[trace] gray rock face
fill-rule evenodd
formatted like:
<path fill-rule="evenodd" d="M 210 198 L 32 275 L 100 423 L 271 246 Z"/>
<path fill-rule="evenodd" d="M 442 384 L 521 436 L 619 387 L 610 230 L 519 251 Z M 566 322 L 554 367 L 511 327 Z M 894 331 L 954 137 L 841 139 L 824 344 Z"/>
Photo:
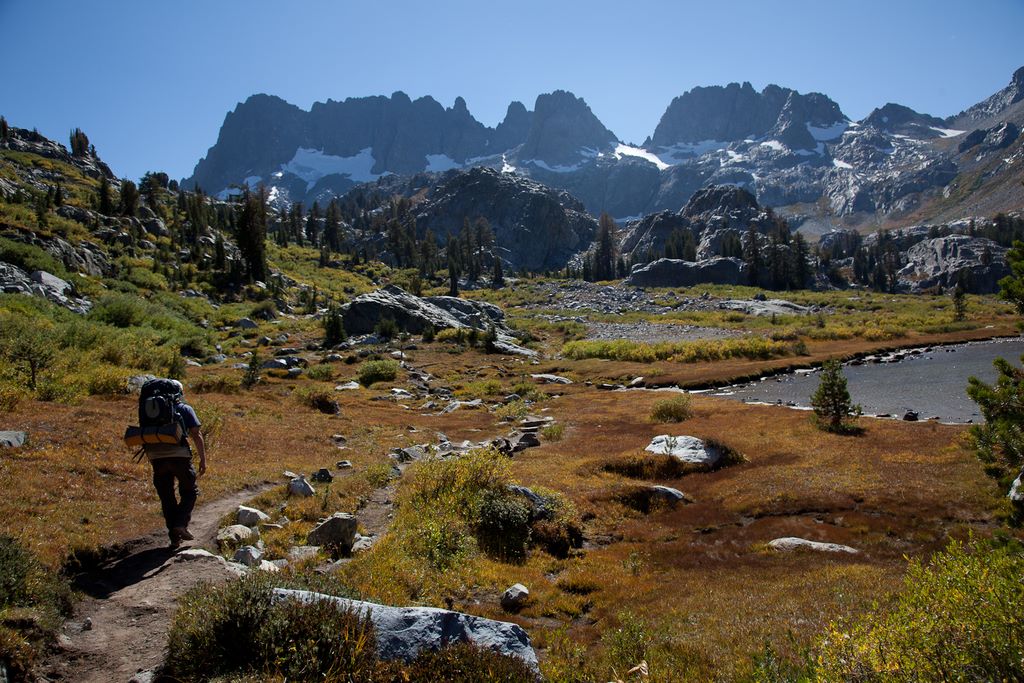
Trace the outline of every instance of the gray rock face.
<path fill-rule="evenodd" d="M 570 167 L 589 157 L 614 145 L 617 137 L 604 127 L 583 100 L 566 91 L 557 90 L 552 93 L 538 96 L 529 133 L 518 155 L 520 159 L 542 161 L 546 166 Z M 582 150 L 591 150 L 588 154 Z"/>
<path fill-rule="evenodd" d="M 307 536 L 307 544 L 314 546 L 335 546 L 350 549 L 355 541 L 357 522 L 356 518 L 351 514 L 338 512 L 320 522 Z"/>
<path fill-rule="evenodd" d="M 329 600 L 341 608 L 367 615 L 374 626 L 378 655 L 385 660 L 413 660 L 422 649 L 437 650 L 451 643 L 467 642 L 481 648 L 486 648 L 503 655 L 517 657 L 539 673 L 537 658 L 526 632 L 519 625 L 492 620 L 452 611 L 426 607 L 394 607 L 301 591 L 274 589 L 275 599 L 294 599 L 306 602 Z"/>
<path fill-rule="evenodd" d="M 262 563 L 263 551 L 254 546 L 243 546 L 234 553 L 233 561 L 244 565 L 248 567 L 258 567 Z"/>
<path fill-rule="evenodd" d="M 748 315 L 759 316 L 784 315 L 805 315 L 811 312 L 809 308 L 781 299 L 766 299 L 760 300 L 727 300 L 719 302 L 719 308 L 742 312 Z"/>
<path fill-rule="evenodd" d="M 776 539 L 768 543 L 768 547 L 774 550 L 779 551 L 788 552 L 798 550 L 807 550 L 819 552 L 858 554 L 858 550 L 846 545 L 818 542 L 808 540 L 796 537 L 785 537 Z"/>
<path fill-rule="evenodd" d="M 563 267 L 574 254 L 590 245 L 597 228 L 597 223 L 580 202 L 566 192 L 556 190 L 516 174 L 499 172 L 489 168 L 474 168 L 467 171 L 454 171 L 445 175 L 419 207 L 416 217 L 417 231 L 424 232 L 429 229 L 434 235 L 443 235 L 451 230 L 453 216 L 485 218 L 494 232 L 496 253 L 515 269 L 523 267 L 536 272 Z"/>
<path fill-rule="evenodd" d="M 1011 273 L 1006 261 L 1007 250 L 989 239 L 959 235 L 952 235 L 927 240 L 914 245 L 906 253 L 907 263 L 898 273 L 900 287 L 909 291 L 916 292 L 937 286 L 945 288 L 954 287 L 961 277 L 965 278 L 967 291 L 978 293 L 992 293 L 998 291 L 998 281 Z"/>
<path fill-rule="evenodd" d="M 26 432 L 20 431 L 0 431 L 0 448 L 9 448 L 20 447 L 25 444 L 27 437 Z"/>
<path fill-rule="evenodd" d="M 681 502 L 690 502 L 684 493 L 674 488 L 661 485 L 652 485 L 648 489 L 652 497 L 658 499 L 671 505 L 677 504 Z"/>
<path fill-rule="evenodd" d="M 225 546 L 244 542 L 256 537 L 256 535 L 251 528 L 239 524 L 235 524 L 224 528 L 218 531 L 216 538 L 218 545 Z"/>
<path fill-rule="evenodd" d="M 744 282 L 744 271 L 743 262 L 736 258 L 716 257 L 696 262 L 690 262 L 677 259 L 659 259 L 651 263 L 635 267 L 629 276 L 625 279 L 624 284 L 639 287 L 686 287 L 703 283 L 736 285 Z"/>
<path fill-rule="evenodd" d="M 15 294 L 22 294 L 44 298 L 81 315 L 87 314 L 93 305 L 88 299 L 76 297 L 72 294 L 73 289 L 69 283 L 45 271 L 36 271 L 29 275 L 23 270 L 11 264 L 0 262 L 0 293 Z"/>

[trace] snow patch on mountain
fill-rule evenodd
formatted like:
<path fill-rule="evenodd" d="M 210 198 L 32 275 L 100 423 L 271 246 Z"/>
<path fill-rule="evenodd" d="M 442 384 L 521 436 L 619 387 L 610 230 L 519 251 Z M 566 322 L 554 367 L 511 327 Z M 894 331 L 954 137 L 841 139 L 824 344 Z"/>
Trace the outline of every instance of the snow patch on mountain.
<path fill-rule="evenodd" d="M 842 120 L 826 127 L 820 127 L 807 124 L 807 129 L 811 136 L 818 142 L 832 140 L 839 138 L 852 124 L 846 120 Z"/>
<path fill-rule="evenodd" d="M 949 138 L 956 137 L 962 135 L 967 132 L 963 130 L 950 129 L 946 129 L 935 127 L 931 127 L 931 129 L 941 134 L 942 138 Z"/>
<path fill-rule="evenodd" d="M 641 148 L 634 147 L 619 143 L 614 151 L 614 155 L 617 160 L 625 156 L 637 157 L 645 160 L 653 164 L 660 170 L 665 170 L 670 167 L 670 164 L 666 163 L 653 153 Z"/>
<path fill-rule="evenodd" d="M 356 155 L 349 157 L 343 157 L 325 154 L 322 150 L 318 150 L 299 147 L 290 161 L 281 166 L 281 170 L 295 175 L 307 182 L 307 190 L 311 189 L 320 178 L 331 174 L 346 175 L 354 182 L 368 182 L 376 180 L 384 174 L 374 174 L 372 169 L 376 162 L 371 147 L 364 148 Z"/>
<path fill-rule="evenodd" d="M 426 156 L 427 163 L 426 172 L 442 172 L 463 167 L 457 162 L 446 154 L 430 154 Z"/>

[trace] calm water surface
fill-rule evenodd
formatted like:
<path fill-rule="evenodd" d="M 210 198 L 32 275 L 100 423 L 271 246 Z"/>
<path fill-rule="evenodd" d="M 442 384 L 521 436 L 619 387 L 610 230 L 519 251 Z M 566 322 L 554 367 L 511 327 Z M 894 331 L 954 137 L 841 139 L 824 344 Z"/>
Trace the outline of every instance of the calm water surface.
<path fill-rule="evenodd" d="M 937 417 L 944 422 L 978 422 L 982 420 L 976 405 L 966 395 L 967 378 L 973 375 L 991 384 L 997 375 L 992 360 L 1001 356 L 1018 365 L 1024 352 L 1024 337 L 933 348 L 906 357 L 898 362 L 845 365 L 843 369 L 853 402 L 861 404 L 864 414 L 902 416 L 908 411 L 918 412 L 921 419 Z M 820 369 L 811 373 L 798 372 L 765 379 L 761 381 L 710 391 L 710 395 L 751 402 L 780 403 L 809 408 L 810 397 L 820 382 Z"/>

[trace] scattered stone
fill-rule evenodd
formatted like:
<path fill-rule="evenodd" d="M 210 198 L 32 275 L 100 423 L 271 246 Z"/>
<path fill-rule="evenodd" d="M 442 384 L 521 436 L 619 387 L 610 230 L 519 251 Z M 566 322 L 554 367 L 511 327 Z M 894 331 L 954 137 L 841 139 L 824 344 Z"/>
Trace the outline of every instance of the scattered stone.
<path fill-rule="evenodd" d="M 288 368 L 287 374 L 288 379 L 295 379 L 302 375 L 304 369 L 296 367 Z"/>
<path fill-rule="evenodd" d="M 294 478 L 290 481 L 288 486 L 289 494 L 304 497 L 308 497 L 315 494 L 315 490 L 307 480 L 302 475 Z"/>
<path fill-rule="evenodd" d="M 241 505 L 237 509 L 236 520 L 238 524 L 248 527 L 253 527 L 270 521 L 269 515 L 257 509 Z"/>
<path fill-rule="evenodd" d="M 911 422 L 919 420 L 919 413 L 915 411 L 907 410 L 902 419 L 905 421 L 911 421 Z"/>
<path fill-rule="evenodd" d="M 570 379 L 557 375 L 545 373 L 538 374 L 531 374 L 531 378 L 535 379 L 541 383 L 550 384 L 554 384 L 569 385 L 573 383 Z"/>
<path fill-rule="evenodd" d="M 350 553 L 355 554 L 369 550 L 372 546 L 375 538 L 363 536 L 356 534 L 356 538 L 353 544 Z"/>
<path fill-rule="evenodd" d="M 320 548 L 317 546 L 304 545 L 306 546 L 296 546 L 289 549 L 288 554 L 289 558 L 293 561 L 296 562 L 315 557 L 319 554 Z"/>
<path fill-rule="evenodd" d="M 686 495 L 677 489 L 661 485 L 653 485 L 648 488 L 652 497 L 660 499 L 674 506 L 676 504 L 680 502 L 688 503 L 691 502 Z"/>
<path fill-rule="evenodd" d="M 251 528 L 240 524 L 236 524 L 224 528 L 218 531 L 216 539 L 219 546 L 235 545 L 247 541 L 256 535 Z"/>
<path fill-rule="evenodd" d="M 263 361 L 261 368 L 266 369 L 289 370 L 289 365 L 286 359 L 280 358 L 273 358 Z"/>
<path fill-rule="evenodd" d="M 645 386 L 645 380 L 643 376 L 637 377 L 630 381 L 627 386 L 630 388 L 641 388 Z"/>
<path fill-rule="evenodd" d="M 599 390 L 610 391 L 618 390 L 624 388 L 624 386 L 620 384 L 600 383 L 595 387 Z"/>
<path fill-rule="evenodd" d="M 391 389 L 391 396 L 397 399 L 410 399 L 414 398 L 412 393 L 404 389 L 395 387 Z"/>
<path fill-rule="evenodd" d="M 723 456 L 720 450 L 695 437 L 689 436 L 680 436 L 660 435 L 653 438 L 651 442 L 644 450 L 661 455 L 668 455 L 684 462 L 714 467 Z"/>
<path fill-rule="evenodd" d="M 1024 502 L 1024 490 L 1022 490 L 1022 477 L 1024 477 L 1024 471 L 1012 482 L 1012 484 L 1008 496 L 1010 500 L 1017 503 Z"/>
<path fill-rule="evenodd" d="M 451 642 L 468 642 L 478 647 L 521 659 L 535 671 L 539 672 L 537 657 L 526 632 L 516 624 L 492 620 L 443 609 L 424 607 L 395 607 L 301 591 L 274 589 L 274 599 L 296 599 L 305 602 L 330 600 L 343 609 L 366 614 L 374 625 L 378 656 L 385 660 L 401 659 L 407 661 L 413 660 L 423 649 L 436 650 Z"/>
<path fill-rule="evenodd" d="M 272 561 L 265 560 L 261 560 L 258 566 L 254 568 L 265 572 L 271 573 L 275 573 L 280 572 L 281 568 L 276 562 Z"/>
<path fill-rule="evenodd" d="M 0 447 L 7 448 L 14 448 L 23 446 L 25 444 L 27 437 L 27 433 L 23 431 L 0 431 Z"/>
<path fill-rule="evenodd" d="M 335 386 L 335 391 L 341 391 L 356 390 L 360 388 L 359 382 L 354 381 L 351 381 Z"/>
<path fill-rule="evenodd" d="M 336 468 L 341 469 L 348 469 L 354 467 L 350 460 L 341 460 L 336 463 Z"/>
<path fill-rule="evenodd" d="M 528 432 L 514 432 L 508 436 L 512 446 L 513 453 L 518 453 L 529 448 L 539 447 L 541 444 L 537 434 Z"/>
<path fill-rule="evenodd" d="M 235 326 L 241 329 L 254 329 L 258 328 L 258 324 L 249 318 L 243 318 L 236 322 Z"/>
<path fill-rule="evenodd" d="M 87 617 L 83 620 L 82 627 L 82 631 L 87 631 L 92 630 L 93 626 L 93 621 L 91 617 Z"/>
<path fill-rule="evenodd" d="M 240 547 L 234 554 L 233 561 L 244 565 L 248 567 L 254 567 L 259 566 L 262 561 L 263 551 L 256 547 L 251 545 Z"/>
<path fill-rule="evenodd" d="M 312 481 L 320 483 L 331 483 L 334 478 L 328 468 L 319 468 L 311 477 Z"/>
<path fill-rule="evenodd" d="M 327 546 L 337 546 L 347 550 L 351 548 L 355 540 L 357 521 L 352 514 L 338 512 L 320 522 L 307 536 L 308 545 Z"/>
<path fill-rule="evenodd" d="M 521 582 L 513 585 L 504 591 L 501 600 L 501 606 L 505 611 L 512 612 L 518 611 L 525 605 L 529 598 L 529 591 Z"/>

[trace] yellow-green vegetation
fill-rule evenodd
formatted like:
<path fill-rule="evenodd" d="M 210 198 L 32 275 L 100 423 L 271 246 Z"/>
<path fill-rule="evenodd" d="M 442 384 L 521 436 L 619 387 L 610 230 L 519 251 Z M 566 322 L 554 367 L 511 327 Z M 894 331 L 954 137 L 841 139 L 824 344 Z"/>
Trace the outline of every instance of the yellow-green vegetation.
<path fill-rule="evenodd" d="M 903 586 L 891 604 L 863 617 L 831 625 L 820 646 L 815 677 L 823 681 L 1007 681 L 1024 679 L 1024 618 L 1018 609 L 1021 578 L 1024 574 L 1024 551 L 1018 543 L 1002 546 L 991 543 L 964 544 L 953 542 L 945 552 L 937 553 L 927 563 L 912 559 Z"/>
<path fill-rule="evenodd" d="M 329 601 L 272 600 L 272 588 L 280 586 L 311 588 L 308 584 L 258 574 L 221 586 L 200 585 L 182 597 L 170 631 L 166 672 L 181 681 L 204 681 L 215 679 L 275 681 L 314 680 L 338 683 L 357 681 L 388 683 L 402 681 L 455 681 L 459 683 L 494 681 L 533 683 L 537 677 L 523 661 L 466 645 L 455 645 L 438 652 L 426 651 L 410 662 L 386 662 L 377 657 L 374 628 L 366 615 L 343 609 Z"/>
<path fill-rule="evenodd" d="M 651 410 L 651 421 L 664 423 L 671 422 L 681 422 L 689 418 L 692 414 L 691 401 L 688 395 L 681 394 L 668 399 L 657 402 Z"/>
<path fill-rule="evenodd" d="M 568 341 L 562 348 L 562 355 L 573 360 L 596 358 L 619 361 L 642 362 L 667 361 L 683 363 L 724 360 L 734 358 L 765 359 L 792 354 L 797 351 L 794 345 L 757 336 L 717 340 L 699 340 L 687 342 L 662 342 L 652 344 L 627 340 Z"/>
<path fill-rule="evenodd" d="M 574 507 L 553 491 L 543 494 L 546 512 L 538 517 L 525 498 L 508 490 L 512 480 L 509 459 L 490 449 L 477 449 L 455 459 L 428 458 L 409 468 L 402 480 L 395 500 L 396 508 L 392 530 L 375 545 L 372 552 L 358 556 L 340 571 L 338 579 L 365 598 L 395 603 L 412 600 L 436 603 L 468 578 L 479 561 L 486 557 L 502 562 L 522 562 L 531 543 L 539 543 L 564 553 L 579 540 Z"/>
<path fill-rule="evenodd" d="M 63 579 L 46 568 L 16 540 L 0 533 L 0 668 L 5 668 L 12 681 L 31 680 L 31 670 L 55 635 L 63 620 L 71 611 L 71 590 Z M 32 628 L 18 627 L 25 624 L 33 624 Z"/>
<path fill-rule="evenodd" d="M 396 361 L 388 359 L 366 361 L 360 366 L 357 377 L 357 381 L 364 387 L 368 387 L 378 382 L 387 382 L 394 381 L 398 375 L 399 365 Z"/>

